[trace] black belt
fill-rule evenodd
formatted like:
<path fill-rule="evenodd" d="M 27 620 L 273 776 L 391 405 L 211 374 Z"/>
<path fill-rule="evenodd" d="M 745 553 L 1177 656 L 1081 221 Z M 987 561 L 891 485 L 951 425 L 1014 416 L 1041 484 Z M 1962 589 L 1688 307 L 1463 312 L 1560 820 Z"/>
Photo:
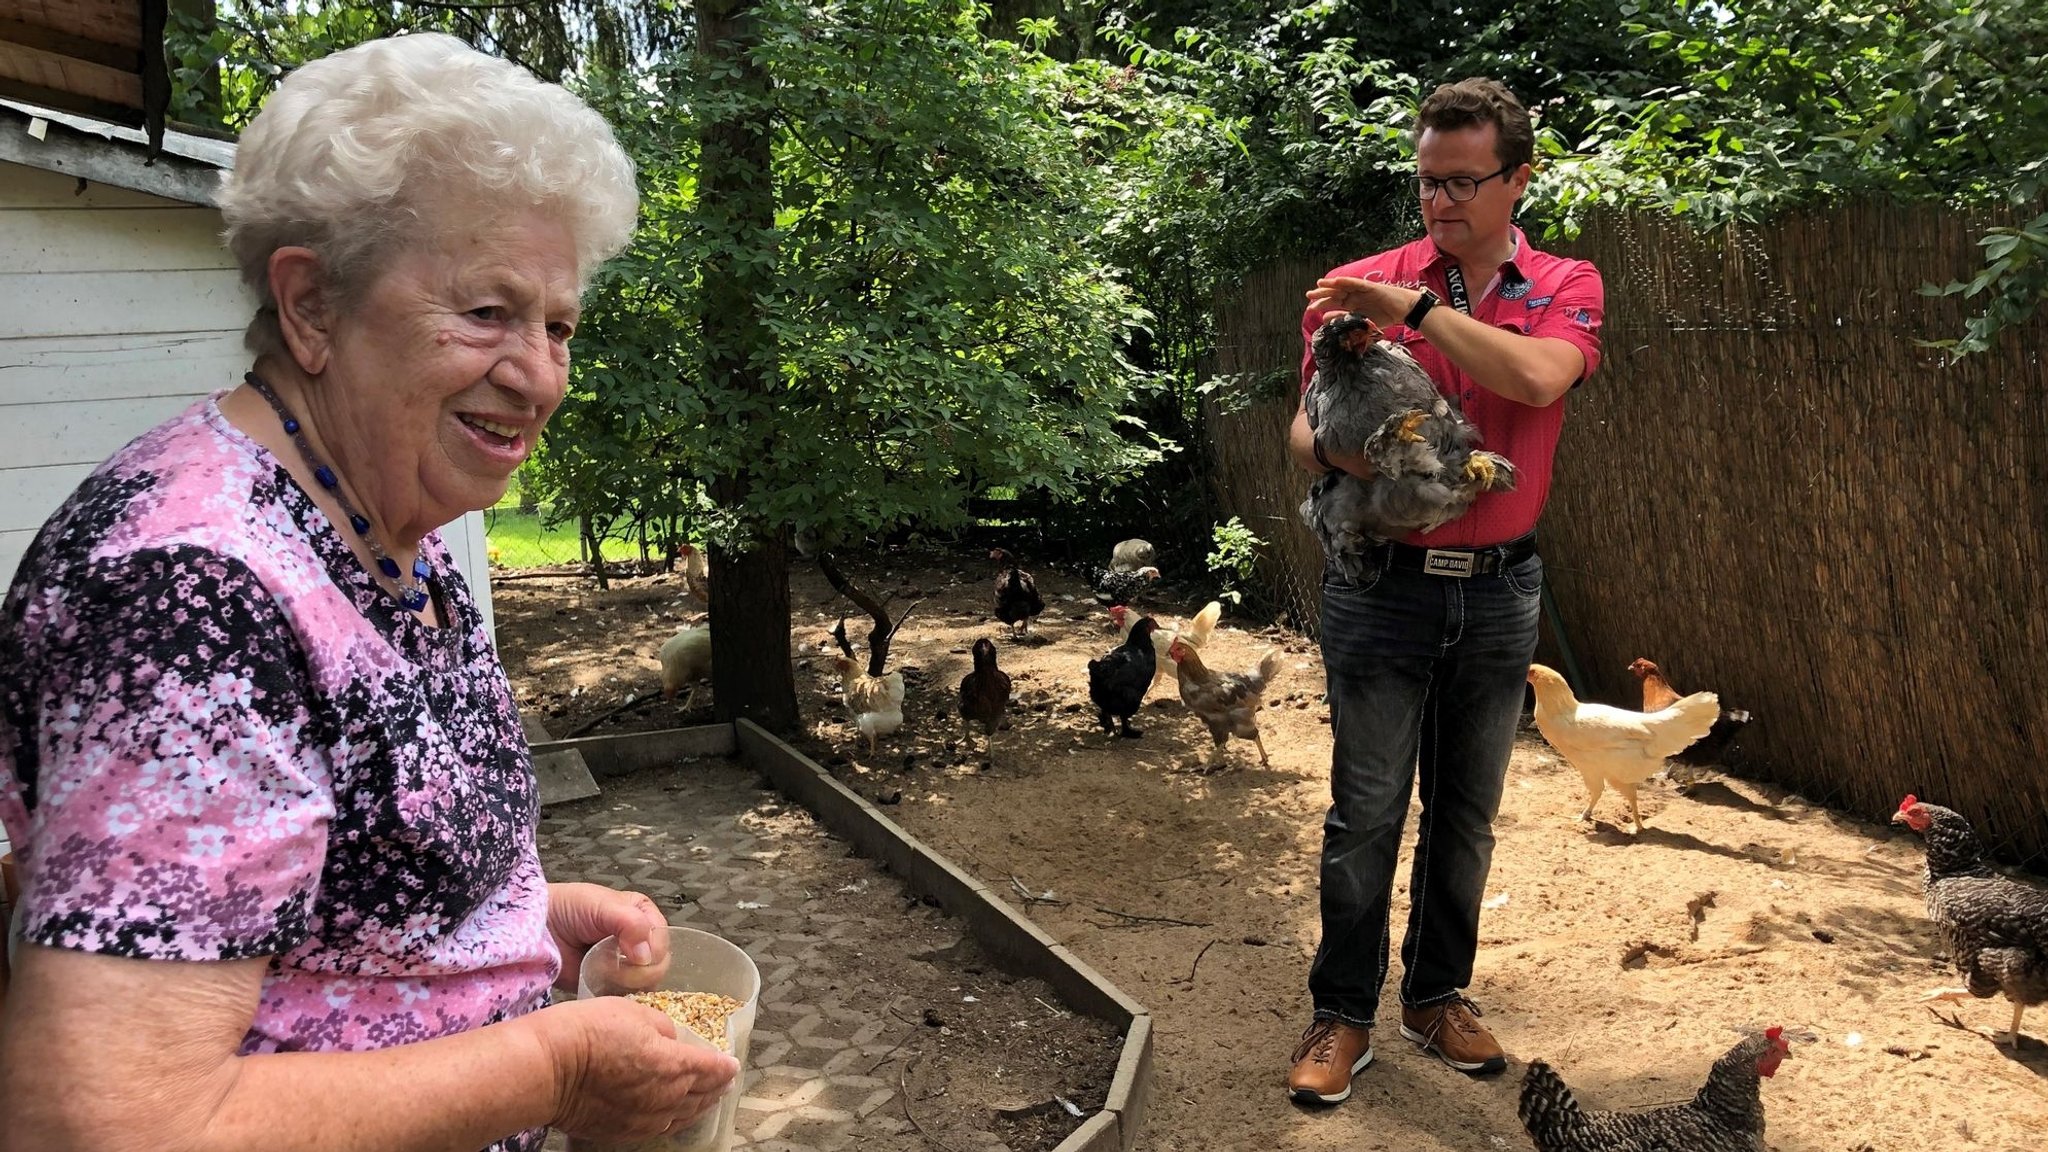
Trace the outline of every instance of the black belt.
<path fill-rule="evenodd" d="M 1390 567 L 1411 570 L 1439 576 L 1463 577 L 1493 575 L 1520 564 L 1537 553 L 1536 533 L 1532 532 L 1522 537 L 1501 544 L 1472 548 L 1428 548 L 1397 542 L 1385 542 L 1365 550 L 1362 557 L 1368 566 L 1385 559 Z"/>

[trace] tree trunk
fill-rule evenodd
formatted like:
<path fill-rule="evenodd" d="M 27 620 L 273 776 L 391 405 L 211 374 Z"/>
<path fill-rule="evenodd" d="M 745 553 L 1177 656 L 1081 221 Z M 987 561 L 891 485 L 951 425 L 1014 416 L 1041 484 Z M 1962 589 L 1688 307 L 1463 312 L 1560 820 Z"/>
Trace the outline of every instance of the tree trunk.
<path fill-rule="evenodd" d="M 698 198 L 701 222 L 712 234 L 730 237 L 703 266 L 700 300 L 705 369 L 711 377 L 759 394 L 771 391 L 774 346 L 757 304 L 773 290 L 774 205 L 768 77 L 751 53 L 758 39 L 754 0 L 702 0 L 698 5 L 698 65 L 727 76 L 721 85 L 739 98 L 701 123 Z M 750 528 L 743 553 L 711 541 L 709 567 L 717 605 L 711 616 L 715 713 L 722 721 L 745 717 L 774 732 L 794 731 L 799 716 L 792 670 L 786 535 L 783 525 L 762 525 L 745 516 Z M 756 480 L 744 467 L 714 481 L 711 495 L 722 508 L 744 512 Z M 774 430 L 749 418 L 750 441 L 765 445 Z"/>

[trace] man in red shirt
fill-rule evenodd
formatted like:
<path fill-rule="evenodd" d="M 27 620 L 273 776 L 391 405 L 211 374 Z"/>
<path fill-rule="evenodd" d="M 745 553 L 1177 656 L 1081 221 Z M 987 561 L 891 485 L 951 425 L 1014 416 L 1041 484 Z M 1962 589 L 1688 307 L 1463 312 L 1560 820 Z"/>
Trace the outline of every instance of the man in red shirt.
<path fill-rule="evenodd" d="M 1464 515 L 1432 531 L 1326 559 L 1321 632 L 1333 726 L 1332 794 L 1320 867 L 1322 939 L 1309 976 L 1314 1015 L 1293 1058 L 1287 1089 L 1296 1102 L 1334 1104 L 1349 1097 L 1351 1078 L 1370 1062 L 1380 991 L 1389 968 L 1390 898 L 1400 836 L 1418 769 L 1423 801 L 1402 953 L 1402 1035 L 1464 1072 L 1500 1072 L 1507 1060 L 1468 997 L 1497 812 L 1536 639 L 1542 571 L 1533 533 L 1548 491 L 1566 394 L 1598 365 L 1604 287 L 1593 265 L 1535 251 L 1511 218 L 1532 174 L 1533 134 L 1528 114 L 1510 92 L 1494 80 L 1470 79 L 1436 89 L 1418 110 L 1415 181 L 1427 234 L 1422 240 L 1336 268 L 1308 293 L 1303 346 L 1330 312 L 1368 317 L 1411 353 L 1441 390 L 1515 468 L 1516 488 L 1482 493 Z M 1318 475 L 1339 470 L 1370 480 L 1371 464 L 1319 442 L 1304 409 L 1295 418 L 1288 447 L 1295 464 Z M 1304 352 L 1304 393 L 1315 367 Z"/>

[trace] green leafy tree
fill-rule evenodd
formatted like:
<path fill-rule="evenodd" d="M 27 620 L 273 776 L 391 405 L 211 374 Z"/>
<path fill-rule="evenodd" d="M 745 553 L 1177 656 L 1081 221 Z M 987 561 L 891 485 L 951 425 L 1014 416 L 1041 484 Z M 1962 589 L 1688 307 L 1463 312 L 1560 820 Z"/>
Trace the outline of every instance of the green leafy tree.
<path fill-rule="evenodd" d="M 642 166 L 643 222 L 633 247 L 587 311 L 606 315 L 579 334 L 574 392 L 563 415 L 651 454 L 643 469 L 703 481 L 710 493 L 715 646 L 749 653 L 734 685 L 718 661 L 720 710 L 784 728 L 794 721 L 785 550 L 797 536 L 846 547 L 888 532 L 964 525 L 967 498 L 992 485 L 1065 494 L 1112 481 L 1158 458 L 1159 440 L 1123 416 L 1139 374 L 1121 356 L 1144 312 L 1090 245 L 1106 224 L 1110 189 L 1063 114 L 1063 66 L 1028 48 L 981 35 L 979 6 L 954 0 L 864 0 L 819 6 L 776 0 L 742 12 L 708 9 L 697 60 L 665 64 L 598 95 Z M 545 453 L 583 451 L 551 436 Z M 631 376 L 631 397 L 602 393 Z"/>
<path fill-rule="evenodd" d="M 1877 0 L 1826 0 L 1809 8 L 1738 0 L 1631 7 L 1627 27 L 1647 51 L 1682 64 L 1686 75 L 1669 87 L 1597 101 L 1598 117 L 1575 148 L 1549 141 L 1554 162 L 1537 195 L 1564 227 L 1597 205 L 1662 208 L 1713 226 L 1731 220 L 1758 220 L 1788 208 L 1865 195 L 1966 205 L 2009 204 L 2031 219 L 1983 237 L 1985 267 L 1973 281 L 1929 288 L 1933 294 L 1963 294 L 1981 302 L 1963 334 L 1947 344 L 1958 354 L 1985 350 L 2001 330 L 2034 314 L 2048 294 L 2048 214 L 2037 214 L 2048 182 L 2048 8 L 2033 0 L 1950 0 L 1944 3 L 1882 3 Z"/>

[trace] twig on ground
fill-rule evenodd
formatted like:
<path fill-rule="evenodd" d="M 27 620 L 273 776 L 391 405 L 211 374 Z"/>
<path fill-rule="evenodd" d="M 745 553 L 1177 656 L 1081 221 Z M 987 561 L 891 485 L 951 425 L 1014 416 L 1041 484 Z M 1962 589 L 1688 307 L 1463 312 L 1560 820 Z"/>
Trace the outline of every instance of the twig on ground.
<path fill-rule="evenodd" d="M 1207 928 L 1213 925 L 1207 922 L 1194 922 L 1167 917 L 1132 914 L 1101 906 L 1094 906 L 1095 911 L 1135 922 L 1158 923 L 1179 926 Z"/>
<path fill-rule="evenodd" d="M 923 1139 L 945 1152 L 954 1152 L 951 1148 L 925 1130 L 912 1111 L 910 1105 L 910 1096 L 907 1085 L 907 1073 L 911 1065 L 915 1063 L 915 1058 L 907 1062 L 899 1071 L 899 1092 L 906 1118 Z"/>
<path fill-rule="evenodd" d="M 1188 975 L 1182 982 L 1190 986 L 1194 984 L 1196 972 L 1203 957 L 1209 949 L 1220 941 L 1213 939 L 1205 943 L 1197 953 Z"/>
<path fill-rule="evenodd" d="M 632 698 L 571 730 L 560 739 L 566 740 L 575 738 L 597 727 L 606 721 L 626 712 L 640 708 L 657 698 L 656 693 L 649 694 Z"/>

